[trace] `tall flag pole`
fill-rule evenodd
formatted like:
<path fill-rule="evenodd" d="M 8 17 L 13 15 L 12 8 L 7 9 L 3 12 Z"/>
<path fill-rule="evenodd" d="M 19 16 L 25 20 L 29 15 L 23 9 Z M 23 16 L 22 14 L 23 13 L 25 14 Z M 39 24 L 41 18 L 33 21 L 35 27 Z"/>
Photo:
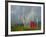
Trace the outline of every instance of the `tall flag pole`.
<path fill-rule="evenodd" d="M 25 26 L 24 19 L 24 6 L 23 9 L 23 23 Z"/>
<path fill-rule="evenodd" d="M 38 27 L 38 16 L 37 18 L 37 29 Z"/>
<path fill-rule="evenodd" d="M 34 10 L 32 7 L 32 18 L 34 22 L 34 17 L 35 15 L 33 10 Z"/>

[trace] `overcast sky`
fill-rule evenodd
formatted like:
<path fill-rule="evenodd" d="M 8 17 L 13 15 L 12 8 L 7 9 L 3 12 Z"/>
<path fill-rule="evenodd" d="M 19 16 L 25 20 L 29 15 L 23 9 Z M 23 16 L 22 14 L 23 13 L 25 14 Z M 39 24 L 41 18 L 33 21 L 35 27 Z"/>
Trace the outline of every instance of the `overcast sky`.
<path fill-rule="evenodd" d="M 11 5 L 11 19 L 12 23 L 16 24 L 14 23 L 16 22 L 20 23 L 23 22 L 19 20 L 18 17 L 19 16 L 23 16 L 24 13 L 24 16 L 28 17 L 30 14 L 31 16 L 32 10 L 36 16 L 40 17 L 41 15 L 41 7 L 37 6 L 21 6 L 15 5 Z M 32 16 L 33 16 L 33 15 L 32 14 Z"/>

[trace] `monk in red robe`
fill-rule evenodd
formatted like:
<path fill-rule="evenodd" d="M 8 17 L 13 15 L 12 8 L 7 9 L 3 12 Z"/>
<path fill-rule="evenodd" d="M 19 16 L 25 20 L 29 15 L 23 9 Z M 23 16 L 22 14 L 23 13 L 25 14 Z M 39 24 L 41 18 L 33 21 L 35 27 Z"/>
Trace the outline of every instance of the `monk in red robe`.
<path fill-rule="evenodd" d="M 30 21 L 29 25 L 30 24 L 31 29 L 36 29 L 37 27 L 37 23 L 34 21 Z"/>

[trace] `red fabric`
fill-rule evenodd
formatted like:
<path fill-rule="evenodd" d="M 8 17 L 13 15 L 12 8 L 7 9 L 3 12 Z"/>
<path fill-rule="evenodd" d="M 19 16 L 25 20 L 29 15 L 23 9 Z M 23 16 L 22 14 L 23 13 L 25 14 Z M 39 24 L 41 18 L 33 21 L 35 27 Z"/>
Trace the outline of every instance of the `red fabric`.
<path fill-rule="evenodd" d="M 35 29 L 37 26 L 36 22 L 32 21 L 30 21 L 30 27 L 33 29 Z"/>

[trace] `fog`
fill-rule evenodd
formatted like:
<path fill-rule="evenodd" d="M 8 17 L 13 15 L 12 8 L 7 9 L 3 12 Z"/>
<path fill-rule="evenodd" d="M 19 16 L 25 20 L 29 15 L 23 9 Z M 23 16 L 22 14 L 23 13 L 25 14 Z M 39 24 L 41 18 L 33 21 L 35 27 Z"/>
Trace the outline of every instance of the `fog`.
<path fill-rule="evenodd" d="M 11 23 L 14 24 L 17 22 L 19 24 L 23 22 L 17 17 L 21 16 L 23 20 L 23 16 L 27 17 L 25 18 L 28 19 L 27 21 L 32 17 L 30 16 L 35 16 L 39 17 L 39 20 L 41 20 L 41 7 L 37 6 L 23 6 L 15 5 L 11 5 Z M 33 12 L 33 13 L 32 14 L 32 12 Z"/>

